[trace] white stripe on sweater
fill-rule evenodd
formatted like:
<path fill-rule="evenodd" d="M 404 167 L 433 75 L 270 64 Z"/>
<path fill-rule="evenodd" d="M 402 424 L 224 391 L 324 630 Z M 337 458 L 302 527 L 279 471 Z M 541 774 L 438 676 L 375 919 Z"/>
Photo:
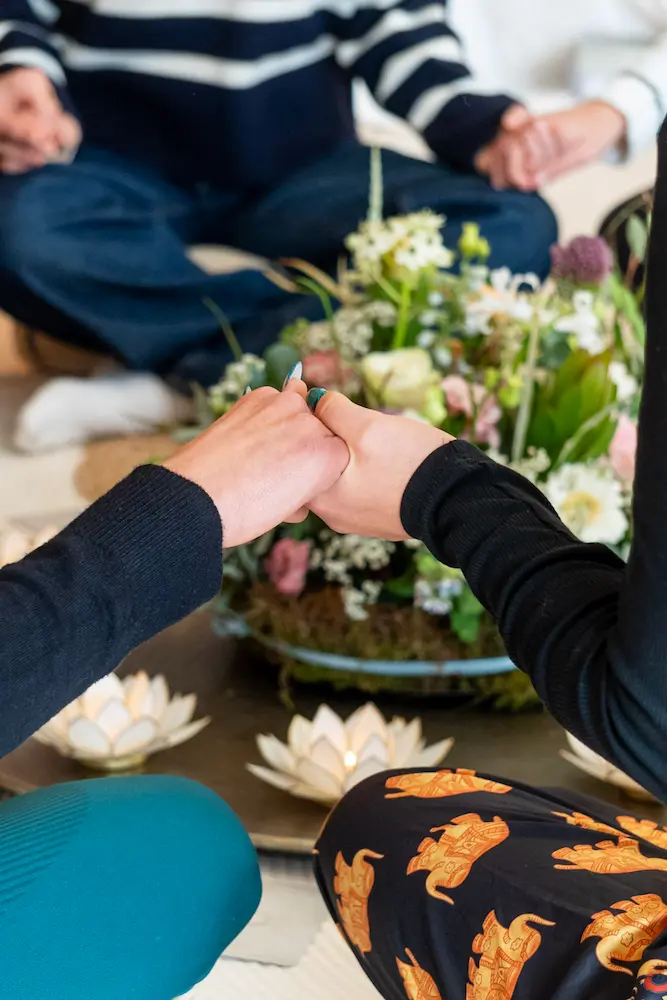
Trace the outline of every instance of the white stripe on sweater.
<path fill-rule="evenodd" d="M 64 72 L 58 60 L 43 49 L 28 47 L 19 47 L 5 51 L 0 55 L 0 66 L 11 65 L 41 69 L 56 85 L 64 85 L 66 81 Z"/>
<path fill-rule="evenodd" d="M 83 5 L 91 7 L 95 15 L 102 16 L 140 19 L 167 18 L 211 18 L 250 23 L 264 23 L 285 22 L 306 19 L 322 11 L 326 11 L 342 17 L 353 17 L 355 13 L 366 10 L 385 11 L 399 6 L 401 0 L 73 0 Z"/>
<path fill-rule="evenodd" d="M 436 86 L 426 91 L 417 99 L 405 119 L 419 132 L 423 132 L 434 120 L 451 100 L 463 94 L 467 94 L 491 97 L 498 96 L 498 90 L 489 89 L 468 75 L 453 83 Z"/>
<path fill-rule="evenodd" d="M 85 71 L 118 70 L 165 78 L 177 79 L 237 90 L 249 89 L 270 80 L 314 64 L 333 53 L 336 41 L 329 35 L 323 35 L 313 43 L 268 55 L 254 61 L 235 61 L 205 55 L 164 51 L 141 51 L 93 49 L 69 39 L 61 39 L 61 56 L 66 67 Z"/>
<path fill-rule="evenodd" d="M 368 33 L 356 40 L 343 42 L 339 46 L 337 52 L 337 60 L 341 66 L 347 68 L 359 59 L 364 54 L 384 40 L 398 33 L 414 30 L 430 24 L 446 24 L 445 10 L 442 2 L 437 2 L 413 12 L 398 8 L 389 11 L 381 18 Z"/>
<path fill-rule="evenodd" d="M 379 77 L 375 91 L 375 95 L 379 102 L 383 103 L 418 69 L 428 60 L 433 59 L 446 63 L 462 63 L 464 59 L 462 48 L 457 39 L 452 36 L 442 36 L 431 39 L 398 53 L 387 60 Z"/>

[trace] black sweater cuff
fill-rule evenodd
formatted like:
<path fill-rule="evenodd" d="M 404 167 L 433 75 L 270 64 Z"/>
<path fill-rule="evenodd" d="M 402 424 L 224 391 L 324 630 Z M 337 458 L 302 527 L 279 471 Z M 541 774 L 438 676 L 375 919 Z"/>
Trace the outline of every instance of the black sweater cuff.
<path fill-rule="evenodd" d="M 218 511 L 208 494 L 194 483 L 160 466 L 147 466 L 137 469 L 77 518 L 66 530 L 80 537 L 84 544 L 91 546 L 122 574 L 131 602 L 131 616 L 139 634 L 138 641 L 155 634 L 199 607 L 214 596 L 220 588 L 222 577 L 222 527 Z"/>

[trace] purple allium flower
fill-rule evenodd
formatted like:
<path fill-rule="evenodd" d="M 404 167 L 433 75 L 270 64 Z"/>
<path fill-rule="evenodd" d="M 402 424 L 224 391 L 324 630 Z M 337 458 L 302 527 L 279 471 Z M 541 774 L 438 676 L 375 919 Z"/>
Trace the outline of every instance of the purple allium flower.
<path fill-rule="evenodd" d="M 614 260 L 612 251 L 604 239 L 600 237 L 580 236 L 575 238 L 566 246 L 555 245 L 551 247 L 552 275 L 557 278 L 570 280 L 578 284 L 600 285 L 612 271 Z"/>

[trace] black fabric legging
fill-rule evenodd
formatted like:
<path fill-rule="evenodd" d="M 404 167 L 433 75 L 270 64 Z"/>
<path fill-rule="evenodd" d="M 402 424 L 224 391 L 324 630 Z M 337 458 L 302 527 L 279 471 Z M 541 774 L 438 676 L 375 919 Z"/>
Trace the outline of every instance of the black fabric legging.
<path fill-rule="evenodd" d="M 462 770 L 402 771 L 385 772 L 360 784 L 332 811 L 314 854 L 317 879 L 331 913 L 371 981 L 386 1000 L 514 1000 L 658 1000 L 667 997 L 667 830 L 600 802 L 560 791 L 543 791 Z"/>

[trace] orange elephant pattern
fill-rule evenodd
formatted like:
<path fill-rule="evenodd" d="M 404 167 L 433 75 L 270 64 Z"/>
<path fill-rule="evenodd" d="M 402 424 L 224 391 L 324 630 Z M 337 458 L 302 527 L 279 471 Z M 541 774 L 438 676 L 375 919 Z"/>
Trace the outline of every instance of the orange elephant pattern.
<path fill-rule="evenodd" d="M 640 960 L 645 950 L 667 926 L 667 907 L 659 895 L 654 894 L 634 895 L 631 900 L 622 900 L 611 905 L 610 909 L 593 914 L 592 921 L 585 930 L 581 939 L 582 943 L 589 938 L 596 937 L 600 938 L 596 946 L 596 954 L 599 961 L 603 966 L 611 971 L 633 975 L 632 970 L 616 963 L 621 962 L 633 963 Z M 612 910 L 621 911 L 614 914 Z"/>
<path fill-rule="evenodd" d="M 443 1000 L 432 976 L 419 965 L 413 953 L 406 947 L 405 952 L 410 961 L 409 963 L 396 959 L 397 966 L 403 983 L 408 1000 Z"/>
<path fill-rule="evenodd" d="M 606 824 L 598 822 L 586 815 L 578 812 L 568 813 L 554 812 L 553 815 L 565 820 L 567 824 L 584 829 L 607 834 L 613 836 L 622 836 L 622 832 L 619 830 Z"/>
<path fill-rule="evenodd" d="M 368 911 L 368 900 L 375 881 L 375 871 L 368 859 L 380 860 L 385 856 L 364 848 L 355 854 L 351 865 L 347 864 L 341 852 L 337 854 L 335 862 L 336 873 L 333 884 L 334 892 L 338 897 L 337 906 L 344 929 L 351 944 L 359 949 L 363 954 L 372 951 Z"/>
<path fill-rule="evenodd" d="M 473 956 L 470 960 L 468 974 L 470 982 L 466 987 L 466 1000 L 511 1000 L 525 963 L 536 953 L 542 943 L 542 934 L 528 924 L 532 923 L 553 928 L 554 923 L 533 914 L 523 914 L 516 917 L 507 928 L 500 924 L 493 909 L 484 920 L 482 933 L 475 937 L 472 947 L 473 953 L 481 956 L 477 965 Z"/>
<path fill-rule="evenodd" d="M 395 799 L 409 797 L 428 799 L 448 797 L 469 793 L 482 792 L 497 794 L 505 794 L 511 791 L 511 786 L 489 779 L 477 776 L 475 771 L 466 769 L 442 770 L 435 772 L 409 773 L 390 776 L 385 783 L 385 787 L 391 791 L 385 795 L 385 799 Z"/>
<path fill-rule="evenodd" d="M 448 825 L 431 829 L 430 833 L 443 832 L 438 841 L 430 837 L 425 838 L 418 846 L 418 854 L 409 861 L 407 875 L 424 870 L 429 872 L 425 884 L 426 891 L 435 898 L 453 904 L 453 898 L 439 890 L 443 888 L 458 888 L 469 875 L 474 863 L 486 853 L 504 841 L 509 835 L 509 827 L 498 815 L 491 821 L 485 823 L 476 812 L 455 817 Z"/>
<path fill-rule="evenodd" d="M 649 842 L 653 845 L 667 851 L 667 827 L 658 828 L 657 823 L 646 819 L 640 820 L 630 816 L 618 816 L 617 821 L 624 831 Z"/>
<path fill-rule="evenodd" d="M 629 873 L 641 871 L 667 871 L 667 859 L 659 858 L 648 858 L 643 855 L 636 840 L 626 837 L 619 837 L 618 842 L 603 841 L 593 845 L 580 845 L 560 849 L 553 853 L 552 857 L 569 863 L 554 865 L 555 869 L 567 871 L 586 871 L 599 874 L 610 874 Z"/>

